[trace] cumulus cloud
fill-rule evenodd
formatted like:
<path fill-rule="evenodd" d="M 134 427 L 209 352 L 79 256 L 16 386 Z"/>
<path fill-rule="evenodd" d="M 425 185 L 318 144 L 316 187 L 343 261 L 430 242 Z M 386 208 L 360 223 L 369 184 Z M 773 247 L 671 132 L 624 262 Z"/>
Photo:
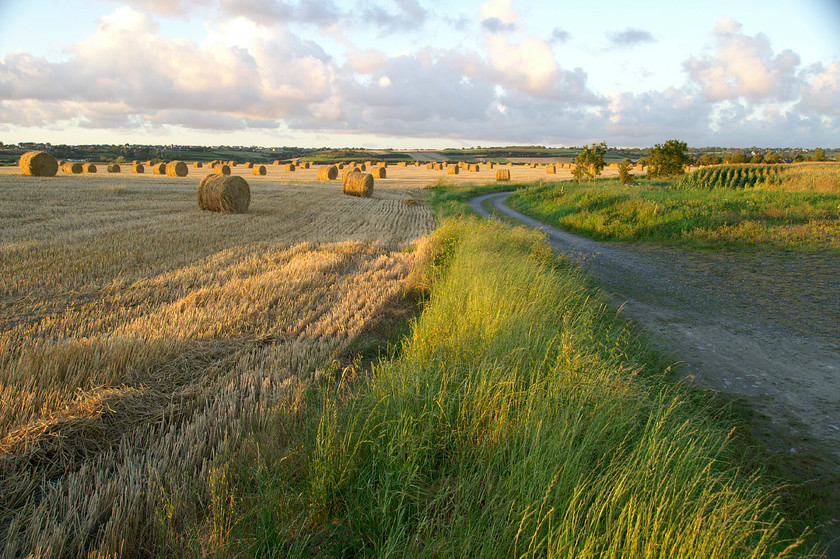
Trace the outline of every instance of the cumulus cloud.
<path fill-rule="evenodd" d="M 691 58 L 683 64 L 692 81 L 699 85 L 702 92 L 711 102 L 743 98 L 749 100 L 791 100 L 798 94 L 798 81 L 796 69 L 800 62 L 800 57 L 789 49 L 775 55 L 767 37 L 760 33 L 753 37 L 742 34 L 741 24 L 727 18 L 720 18 L 714 30 L 716 48 L 713 53 Z"/>
<path fill-rule="evenodd" d="M 801 100 L 796 107 L 806 113 L 817 113 L 840 118 L 840 62 L 835 62 L 824 67 L 820 62 L 801 73 L 806 80 L 801 89 Z"/>
<path fill-rule="evenodd" d="M 427 12 L 417 0 L 393 0 L 395 11 L 376 3 L 365 5 L 362 11 L 362 20 L 369 24 L 373 24 L 379 27 L 381 32 L 406 31 L 417 30 L 423 26 L 428 16 Z"/>
<path fill-rule="evenodd" d="M 558 43 L 564 43 L 568 41 L 571 36 L 569 32 L 565 30 L 558 28 L 554 28 L 548 42 L 553 44 Z"/>
<path fill-rule="evenodd" d="M 480 21 L 484 22 L 490 20 L 494 20 L 497 22 L 489 25 L 511 26 L 515 27 L 519 19 L 519 13 L 514 10 L 512 4 L 512 0 L 488 0 L 481 5 L 480 10 Z"/>
<path fill-rule="evenodd" d="M 501 20 L 495 17 L 491 17 L 481 21 L 481 26 L 486 30 L 492 33 L 504 33 L 516 31 L 516 25 L 513 23 L 505 23 Z"/>
<path fill-rule="evenodd" d="M 629 28 L 620 32 L 609 33 L 608 36 L 611 44 L 616 47 L 630 47 L 646 43 L 655 42 L 653 37 L 649 32 L 642 30 L 633 28 Z"/>

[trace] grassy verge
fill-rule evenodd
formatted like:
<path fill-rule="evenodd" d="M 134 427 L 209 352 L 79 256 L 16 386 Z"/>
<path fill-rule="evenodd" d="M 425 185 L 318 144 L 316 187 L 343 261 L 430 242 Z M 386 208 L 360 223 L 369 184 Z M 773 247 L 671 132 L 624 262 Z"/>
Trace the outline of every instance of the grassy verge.
<path fill-rule="evenodd" d="M 761 479 L 738 472 L 728 430 L 700 397 L 667 381 L 656 358 L 588 286 L 578 271 L 554 256 L 538 235 L 528 231 L 463 220 L 446 224 L 437 233 L 430 275 L 436 279 L 423 312 L 397 353 L 364 376 L 353 366 L 322 371 L 319 382 L 289 400 L 233 457 L 220 462 L 211 480 L 211 521 L 204 540 L 223 553 L 280 556 L 563 557 L 726 557 L 793 556 L 796 552 L 783 535 L 783 521 Z"/>
<path fill-rule="evenodd" d="M 779 248 L 829 249 L 840 250 L 840 192 L 791 191 L 779 188 L 767 189 L 674 190 L 671 182 L 640 179 L 636 185 L 622 185 L 616 180 L 601 179 L 589 184 L 576 184 L 572 182 L 547 183 L 522 189 L 509 198 L 510 205 L 520 211 L 555 226 L 600 240 L 665 242 L 705 248 L 718 247 L 744 247 L 757 245 Z"/>
<path fill-rule="evenodd" d="M 519 190 L 526 187 L 530 183 L 492 182 L 480 185 L 471 184 L 459 185 L 448 181 L 444 178 L 439 180 L 430 190 L 431 194 L 431 206 L 434 214 L 441 218 L 452 217 L 462 217 L 468 215 L 475 215 L 468 202 L 473 197 L 489 193 Z"/>

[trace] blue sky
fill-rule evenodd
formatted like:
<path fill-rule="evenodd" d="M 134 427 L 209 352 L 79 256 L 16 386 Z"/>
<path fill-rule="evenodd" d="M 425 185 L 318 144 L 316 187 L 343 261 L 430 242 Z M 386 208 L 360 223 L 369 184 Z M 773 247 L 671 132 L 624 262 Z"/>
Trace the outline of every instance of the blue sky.
<path fill-rule="evenodd" d="M 693 146 L 840 147 L 840 2 L 834 0 L 706 2 L 686 8 L 672 1 L 586 3 L 503 0 L 430 2 L 423 0 L 77 0 L 34 0 L 23 2 L 0 0 L 0 142 L 45 141 L 56 143 L 117 143 L 347 146 L 410 148 L 514 144 L 575 145 L 605 140 L 612 146 L 647 146 L 677 137 Z"/>

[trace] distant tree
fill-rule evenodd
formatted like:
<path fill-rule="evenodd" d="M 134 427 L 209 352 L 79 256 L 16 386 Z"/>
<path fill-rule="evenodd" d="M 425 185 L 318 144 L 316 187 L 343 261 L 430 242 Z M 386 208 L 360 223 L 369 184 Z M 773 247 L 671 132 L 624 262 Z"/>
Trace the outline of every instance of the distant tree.
<path fill-rule="evenodd" d="M 793 163 L 794 161 L 796 163 L 805 161 L 805 157 L 801 154 L 796 154 L 793 159 Z"/>
<path fill-rule="evenodd" d="M 825 154 L 825 150 L 822 148 L 816 148 L 815 151 L 813 159 L 815 161 L 825 161 L 826 159 Z"/>
<path fill-rule="evenodd" d="M 578 183 L 582 182 L 587 175 L 585 168 L 577 163 L 572 171 L 572 175 L 575 182 Z"/>
<path fill-rule="evenodd" d="M 838 153 L 835 159 L 840 162 L 840 153 Z"/>
<path fill-rule="evenodd" d="M 678 140 L 669 140 L 662 145 L 656 144 L 650 151 L 648 167 L 648 176 L 652 178 L 660 178 L 673 177 L 682 175 L 689 160 L 686 154 L 687 144 Z"/>
<path fill-rule="evenodd" d="M 638 165 L 644 169 L 649 163 L 649 161 L 647 157 L 642 157 L 638 159 L 637 164 Z"/>
<path fill-rule="evenodd" d="M 777 164 L 781 162 L 781 159 L 779 155 L 773 152 L 771 152 L 764 155 L 764 162 L 768 164 Z"/>
<path fill-rule="evenodd" d="M 742 163 L 746 163 L 747 159 L 745 154 L 742 152 L 733 152 L 728 154 L 724 158 L 724 162 L 732 164 Z"/>
<path fill-rule="evenodd" d="M 575 170 L 580 168 L 585 174 L 589 181 L 593 180 L 596 176 L 601 174 L 601 170 L 605 167 L 604 156 L 606 152 L 607 146 L 604 141 L 599 144 L 592 143 L 591 147 L 584 146 L 583 151 L 577 156 L 575 161 L 576 165 Z M 581 181 L 576 178 L 579 183 Z"/>
<path fill-rule="evenodd" d="M 619 174 L 619 179 L 622 184 L 628 184 L 634 182 L 634 175 L 630 172 L 633 168 L 633 164 L 629 159 L 625 158 L 618 166 Z"/>
<path fill-rule="evenodd" d="M 764 162 L 764 156 L 761 154 L 756 154 L 751 157 L 750 162 L 752 164 L 760 164 Z"/>

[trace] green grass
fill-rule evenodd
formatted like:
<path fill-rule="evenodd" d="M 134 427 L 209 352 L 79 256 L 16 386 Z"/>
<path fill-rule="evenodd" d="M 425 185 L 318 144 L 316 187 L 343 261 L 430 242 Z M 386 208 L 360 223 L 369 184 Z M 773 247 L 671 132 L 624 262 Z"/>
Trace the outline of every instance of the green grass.
<path fill-rule="evenodd" d="M 468 203 L 471 198 L 484 194 L 495 192 L 512 191 L 527 187 L 529 183 L 492 182 L 481 185 L 468 184 L 464 185 L 457 185 L 442 177 L 430 188 L 431 196 L 430 202 L 433 211 L 439 218 L 454 217 L 461 217 L 475 214 Z"/>
<path fill-rule="evenodd" d="M 357 368 L 336 366 L 320 374 L 321 382 L 304 389 L 274 413 L 238 452 L 220 461 L 213 481 L 207 538 L 220 553 L 296 557 L 732 557 L 795 556 L 783 534 L 783 519 L 762 479 L 739 472 L 727 427 L 705 399 L 669 381 L 656 354 L 590 289 L 579 271 L 563 260 L 557 260 L 537 233 L 462 219 L 446 223 L 436 234 L 437 251 L 428 273 L 435 279 L 423 312 L 397 352 L 365 375 Z"/>
<path fill-rule="evenodd" d="M 740 247 L 758 245 L 780 248 L 840 249 L 840 192 L 789 191 L 776 188 L 711 189 L 673 188 L 674 182 L 639 179 L 636 185 L 622 185 L 617 180 L 602 179 L 589 183 L 558 182 L 532 186 L 517 192 L 508 199 L 511 206 L 524 213 L 555 226 L 600 240 L 661 242 L 674 243 L 697 247 Z"/>

